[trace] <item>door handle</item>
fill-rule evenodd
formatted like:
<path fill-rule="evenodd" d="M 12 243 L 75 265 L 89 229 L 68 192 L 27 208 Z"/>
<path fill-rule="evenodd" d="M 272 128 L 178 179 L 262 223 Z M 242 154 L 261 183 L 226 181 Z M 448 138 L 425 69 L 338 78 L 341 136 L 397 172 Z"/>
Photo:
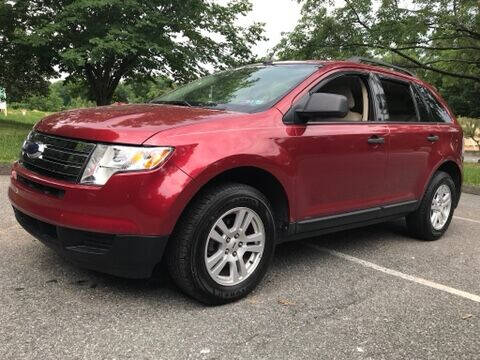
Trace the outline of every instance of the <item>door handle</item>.
<path fill-rule="evenodd" d="M 373 135 L 366 141 L 370 144 L 383 144 L 385 143 L 385 139 L 382 137 L 375 135 Z"/>
<path fill-rule="evenodd" d="M 427 138 L 427 140 L 431 142 L 435 142 L 439 140 L 439 136 L 435 135 L 429 135 Z"/>

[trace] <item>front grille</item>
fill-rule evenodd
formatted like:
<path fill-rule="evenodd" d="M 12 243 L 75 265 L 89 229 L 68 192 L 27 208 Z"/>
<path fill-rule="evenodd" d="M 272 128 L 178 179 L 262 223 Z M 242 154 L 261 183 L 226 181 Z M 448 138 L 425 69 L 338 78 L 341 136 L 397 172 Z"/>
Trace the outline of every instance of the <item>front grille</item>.
<path fill-rule="evenodd" d="M 29 140 L 36 143 L 45 145 L 42 155 L 36 158 L 31 158 L 22 150 L 20 162 L 26 168 L 36 173 L 57 179 L 73 182 L 78 182 L 82 174 L 84 168 L 91 154 L 95 148 L 95 144 L 77 140 L 42 134 L 43 133 L 33 132 Z"/>
<path fill-rule="evenodd" d="M 17 180 L 26 186 L 32 189 L 40 192 L 46 195 L 51 195 L 60 198 L 64 196 L 65 192 L 64 190 L 41 184 L 38 183 L 22 176 L 21 175 L 17 175 Z"/>

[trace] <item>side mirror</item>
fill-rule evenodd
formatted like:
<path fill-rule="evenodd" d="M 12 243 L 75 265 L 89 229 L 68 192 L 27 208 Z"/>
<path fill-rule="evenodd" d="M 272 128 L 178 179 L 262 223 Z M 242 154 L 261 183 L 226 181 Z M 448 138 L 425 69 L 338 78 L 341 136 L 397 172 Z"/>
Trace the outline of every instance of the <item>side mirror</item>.
<path fill-rule="evenodd" d="M 348 114 L 349 110 L 348 101 L 346 97 L 342 95 L 326 93 L 314 93 L 308 98 L 304 106 L 301 106 L 295 109 L 295 116 L 296 120 L 295 123 L 306 123 L 311 117 L 336 118 L 343 118 Z"/>

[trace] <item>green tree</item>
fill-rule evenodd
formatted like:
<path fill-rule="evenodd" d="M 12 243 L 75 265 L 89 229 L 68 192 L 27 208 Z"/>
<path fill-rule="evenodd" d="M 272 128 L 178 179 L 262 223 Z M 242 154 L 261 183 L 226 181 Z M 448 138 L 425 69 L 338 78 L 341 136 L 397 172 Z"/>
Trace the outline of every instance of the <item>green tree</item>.
<path fill-rule="evenodd" d="M 58 0 L 18 0 L 13 7 L 23 10 L 21 20 L 29 30 L 24 40 L 34 49 L 47 49 L 49 56 L 62 72 L 68 73 L 71 79 L 77 80 L 85 79 L 98 105 L 109 104 L 121 79 L 131 79 L 159 74 L 167 75 L 179 81 L 186 81 L 205 73 L 207 63 L 220 68 L 248 61 L 252 58 L 251 46 L 263 38 L 263 24 L 255 23 L 245 28 L 235 25 L 236 18 L 247 14 L 252 8 L 248 0 L 233 0 L 224 6 L 205 0 Z"/>
<path fill-rule="evenodd" d="M 463 115 L 478 116 L 472 113 L 478 112 L 475 104 L 480 94 L 480 8 L 478 0 L 413 0 L 409 2 L 401 2 L 397 0 L 345 0 L 344 6 L 332 10 L 333 1 L 326 0 L 303 0 L 302 16 L 300 22 L 292 32 L 286 35 L 276 47 L 276 53 L 279 58 L 298 59 L 311 58 L 315 59 L 344 58 L 355 56 L 379 57 L 396 64 L 415 69 L 419 75 L 434 83 L 445 94 L 450 94 L 455 103 L 454 108 L 460 108 Z M 401 4 L 409 4 L 407 8 Z"/>
<path fill-rule="evenodd" d="M 171 80 L 162 76 L 158 76 L 150 79 L 131 79 L 121 82 L 114 93 L 113 100 L 117 102 L 138 103 L 143 103 L 158 97 L 164 93 L 172 89 L 173 85 Z"/>
<path fill-rule="evenodd" d="M 23 100 L 35 93 L 46 94 L 48 90 L 48 83 L 47 78 L 55 74 L 52 65 L 51 59 L 45 55 L 44 49 L 41 45 L 34 51 L 31 46 L 24 41 L 28 27 L 20 20 L 24 13 L 24 9 L 18 6 L 13 6 L 11 2 L 2 1 L 0 3 L 0 85 L 6 89 L 8 100 L 10 102 L 18 102 Z"/>

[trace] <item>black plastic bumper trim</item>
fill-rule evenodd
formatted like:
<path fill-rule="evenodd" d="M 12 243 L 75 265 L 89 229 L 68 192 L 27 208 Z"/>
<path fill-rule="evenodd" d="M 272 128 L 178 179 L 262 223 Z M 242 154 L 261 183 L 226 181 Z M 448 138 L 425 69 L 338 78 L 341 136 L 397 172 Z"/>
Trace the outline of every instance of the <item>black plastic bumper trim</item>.
<path fill-rule="evenodd" d="M 288 241 L 300 239 L 348 229 L 370 225 L 386 221 L 392 220 L 405 215 L 417 209 L 419 202 L 415 200 L 405 202 L 383 205 L 366 209 L 316 218 L 309 219 L 290 224 L 289 228 L 290 232 L 282 241 Z"/>
<path fill-rule="evenodd" d="M 67 260 L 83 268 L 127 278 L 147 278 L 151 276 L 156 265 L 160 263 L 168 240 L 168 236 L 144 236 L 107 234 L 84 231 L 52 225 L 29 216 L 14 208 L 16 219 L 23 228 L 42 243 L 54 250 Z"/>

